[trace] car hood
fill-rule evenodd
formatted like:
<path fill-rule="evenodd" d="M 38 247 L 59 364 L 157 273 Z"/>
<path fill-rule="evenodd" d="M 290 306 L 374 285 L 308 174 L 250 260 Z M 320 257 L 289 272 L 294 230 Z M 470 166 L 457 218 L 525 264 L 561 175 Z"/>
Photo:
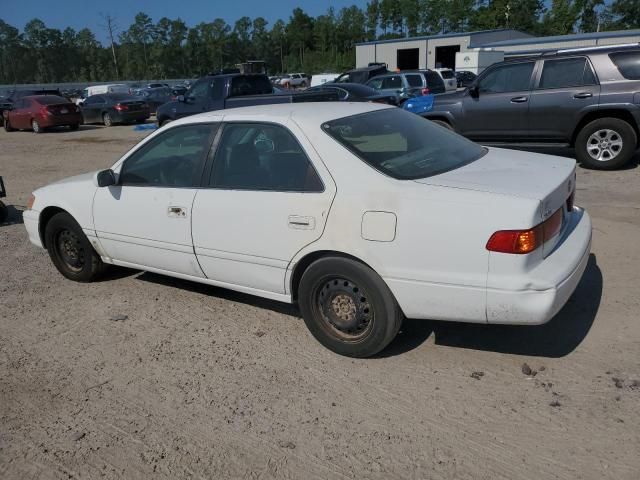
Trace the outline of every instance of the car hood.
<path fill-rule="evenodd" d="M 431 177 L 414 180 L 419 183 L 431 185 L 463 189 L 542 200 L 546 199 L 552 194 L 562 201 L 566 199 L 575 185 L 575 160 L 561 157 L 505 149 L 489 148 L 486 154 L 479 159 L 460 168 Z"/>
<path fill-rule="evenodd" d="M 66 184 L 66 185 L 71 184 L 76 184 L 80 183 L 93 182 L 93 178 L 94 178 L 97 172 L 92 172 L 70 177 L 65 178 L 51 183 L 46 186 L 56 186 Z"/>

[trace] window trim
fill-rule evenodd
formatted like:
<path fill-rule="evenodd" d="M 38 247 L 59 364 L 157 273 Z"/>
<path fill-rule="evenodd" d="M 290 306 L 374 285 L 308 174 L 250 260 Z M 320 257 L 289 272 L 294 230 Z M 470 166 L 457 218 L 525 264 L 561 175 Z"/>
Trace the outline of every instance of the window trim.
<path fill-rule="evenodd" d="M 535 75 L 535 82 L 533 90 L 538 91 L 567 89 L 584 88 L 596 86 L 600 85 L 599 79 L 588 56 L 584 56 L 576 55 L 578 56 L 573 56 L 549 58 L 545 58 L 540 60 L 541 65 Z M 573 60 L 576 59 L 583 59 L 586 61 L 586 65 L 590 68 L 596 83 L 590 84 L 550 87 L 542 87 L 540 86 L 546 62 L 562 61 L 567 60 Z M 583 72 L 583 79 L 584 77 L 584 70 Z"/>
<path fill-rule="evenodd" d="M 206 167 L 212 148 L 215 137 L 221 129 L 221 122 L 199 122 L 195 123 L 191 123 L 175 126 L 150 139 L 128 154 L 119 166 L 119 171 L 116 186 L 134 188 L 158 188 L 181 189 L 196 189 L 201 188 Z M 144 150 L 147 150 L 157 144 L 158 140 L 174 130 L 198 126 L 207 125 L 210 129 L 208 140 L 208 147 L 202 155 L 199 168 L 200 172 L 195 174 L 191 186 L 175 186 L 125 183 L 122 180 L 122 175 L 126 164 L 135 156 Z"/>
<path fill-rule="evenodd" d="M 492 66 L 488 68 L 474 80 L 475 84 L 478 88 L 481 95 L 492 95 L 509 94 L 519 92 L 529 92 L 533 90 L 539 70 L 536 60 L 532 59 L 516 61 Z M 479 85 L 482 80 L 492 72 L 500 68 L 509 66 L 525 64 L 529 63 L 533 65 L 528 88 L 525 90 L 514 90 L 499 92 L 484 92 L 479 89 Z"/>
<path fill-rule="evenodd" d="M 221 122 L 209 155 L 202 181 L 202 188 L 223 191 L 258 192 L 281 193 L 314 194 L 323 194 L 326 190 L 326 186 L 323 179 L 311 158 L 292 130 L 285 125 L 277 122 L 261 121 L 230 120 Z M 222 137 L 227 126 L 235 124 L 246 125 L 264 125 L 278 127 L 282 128 L 290 134 L 298 145 L 314 171 L 321 185 L 321 189 L 316 191 L 294 190 L 260 189 L 252 188 L 233 188 L 211 185 L 215 166 L 215 161 L 220 145 Z"/>

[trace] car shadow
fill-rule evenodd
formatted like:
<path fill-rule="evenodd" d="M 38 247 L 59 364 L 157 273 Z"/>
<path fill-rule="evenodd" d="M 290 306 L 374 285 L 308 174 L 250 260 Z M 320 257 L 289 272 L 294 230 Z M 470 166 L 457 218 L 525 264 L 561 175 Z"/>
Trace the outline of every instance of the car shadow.
<path fill-rule="evenodd" d="M 6 205 L 7 213 L 7 217 L 4 222 L 0 222 L 0 226 L 6 226 L 19 224 L 23 224 L 23 210 L 17 208 L 13 205 Z"/>
<path fill-rule="evenodd" d="M 381 352 L 380 357 L 394 356 L 412 350 L 427 340 L 430 335 L 434 335 L 435 344 L 452 347 L 518 355 L 554 358 L 558 358 L 568 355 L 578 347 L 590 330 L 600 306 L 603 288 L 603 275 L 597 264 L 595 255 L 591 253 L 585 272 L 574 293 L 562 310 L 546 324 L 537 326 L 469 324 L 439 321 L 405 320 L 401 332 L 388 348 Z"/>

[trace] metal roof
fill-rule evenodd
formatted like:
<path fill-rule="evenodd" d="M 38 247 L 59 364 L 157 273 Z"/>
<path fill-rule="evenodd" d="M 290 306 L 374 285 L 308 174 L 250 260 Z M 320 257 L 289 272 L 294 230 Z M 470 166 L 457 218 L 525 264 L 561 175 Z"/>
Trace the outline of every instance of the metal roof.
<path fill-rule="evenodd" d="M 471 48 L 480 48 L 525 45 L 529 45 L 547 43 L 553 43 L 569 41 L 574 41 L 621 37 L 634 36 L 640 36 L 640 28 L 635 30 L 613 31 L 575 34 L 541 37 L 535 37 L 506 40 L 475 45 L 470 45 Z"/>
<path fill-rule="evenodd" d="M 356 43 L 356 45 L 369 45 L 389 43 L 399 43 L 424 40 L 429 40 L 445 38 L 473 36 L 478 34 L 502 32 L 515 32 L 524 35 L 530 35 L 524 32 L 513 29 L 496 29 L 494 30 L 483 30 L 468 32 L 455 32 L 443 34 L 438 34 L 423 36 L 407 37 L 372 41 Z M 531 36 L 527 38 L 537 38 L 532 36 Z"/>

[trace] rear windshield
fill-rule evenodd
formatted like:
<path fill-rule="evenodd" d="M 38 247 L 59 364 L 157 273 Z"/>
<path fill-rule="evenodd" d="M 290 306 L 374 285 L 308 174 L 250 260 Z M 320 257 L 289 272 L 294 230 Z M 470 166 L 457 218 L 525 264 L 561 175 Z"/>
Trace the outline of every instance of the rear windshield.
<path fill-rule="evenodd" d="M 432 176 L 461 167 L 480 158 L 487 151 L 478 145 L 417 115 L 398 109 L 383 109 L 375 111 L 334 120 L 323 124 L 324 131 L 368 164 L 385 174 L 398 179 L 414 179 Z"/>
<path fill-rule="evenodd" d="M 425 74 L 427 80 L 427 84 L 431 87 L 440 86 L 444 87 L 444 83 L 442 79 L 437 73 L 432 71 L 424 72 L 424 76 Z"/>
<path fill-rule="evenodd" d="M 640 51 L 627 51 L 614 53 L 609 55 L 611 59 L 617 67 L 620 72 L 626 79 L 635 80 L 640 80 Z"/>
<path fill-rule="evenodd" d="M 68 99 L 59 96 L 47 95 L 37 96 L 34 100 L 38 103 L 42 105 L 50 105 L 64 103 L 70 103 Z"/>
<path fill-rule="evenodd" d="M 441 74 L 444 79 L 449 79 L 454 78 L 454 72 L 450 70 L 444 70 L 439 72 L 441 73 Z"/>
<path fill-rule="evenodd" d="M 243 76 L 237 76 L 232 78 L 231 87 L 231 96 L 255 95 L 260 94 L 268 94 L 273 92 L 273 87 L 267 77 L 262 75 L 247 76 L 241 75 Z"/>

